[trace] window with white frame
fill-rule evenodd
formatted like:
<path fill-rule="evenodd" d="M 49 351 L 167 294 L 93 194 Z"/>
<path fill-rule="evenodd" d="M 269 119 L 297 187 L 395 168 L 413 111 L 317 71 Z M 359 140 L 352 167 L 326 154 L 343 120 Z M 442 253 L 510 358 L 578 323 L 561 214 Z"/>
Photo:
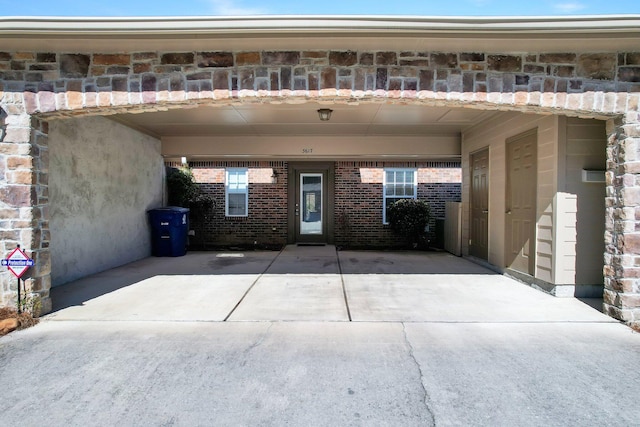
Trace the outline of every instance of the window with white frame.
<path fill-rule="evenodd" d="M 417 171 L 414 169 L 384 169 L 384 188 L 383 192 L 384 196 L 383 205 L 383 223 L 387 225 L 387 210 L 390 205 L 401 199 L 417 199 Z"/>
<path fill-rule="evenodd" d="M 225 192 L 225 204 L 226 208 L 225 213 L 227 217 L 244 217 L 248 216 L 248 170 L 245 168 L 231 168 L 226 169 Z"/>

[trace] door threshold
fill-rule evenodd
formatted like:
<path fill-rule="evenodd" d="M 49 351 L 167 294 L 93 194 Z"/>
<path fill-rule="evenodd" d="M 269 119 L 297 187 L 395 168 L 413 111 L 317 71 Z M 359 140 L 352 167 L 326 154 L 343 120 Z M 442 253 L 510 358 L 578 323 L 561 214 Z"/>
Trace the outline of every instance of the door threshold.
<path fill-rule="evenodd" d="M 326 246 L 326 243 L 297 243 L 297 246 Z"/>

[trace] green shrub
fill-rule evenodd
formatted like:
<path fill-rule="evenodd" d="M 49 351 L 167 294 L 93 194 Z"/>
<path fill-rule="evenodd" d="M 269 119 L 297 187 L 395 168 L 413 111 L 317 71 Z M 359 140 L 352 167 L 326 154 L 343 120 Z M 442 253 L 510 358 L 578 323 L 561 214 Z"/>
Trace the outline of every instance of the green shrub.
<path fill-rule="evenodd" d="M 422 200 L 410 199 L 401 199 L 389 206 L 387 212 L 387 218 L 392 229 L 406 239 L 408 244 L 413 245 L 417 244 L 424 235 L 426 227 L 430 218 L 430 207 L 428 203 Z"/>
<path fill-rule="evenodd" d="M 205 248 L 206 231 L 206 227 L 211 220 L 214 212 L 215 204 L 215 200 L 208 195 L 202 193 L 200 186 L 195 181 L 192 172 L 186 165 L 185 167 L 168 169 L 166 180 L 167 186 L 168 206 L 177 206 L 189 208 L 190 212 L 189 214 L 190 228 L 195 231 L 196 236 L 200 238 L 201 244 Z M 190 244 L 194 244 L 192 240 Z"/>
<path fill-rule="evenodd" d="M 170 206 L 189 207 L 189 205 L 192 200 L 196 200 L 200 192 L 199 186 L 194 180 L 191 170 L 187 167 L 180 168 L 172 168 L 168 169 L 166 178 L 167 186 L 168 205 Z"/>

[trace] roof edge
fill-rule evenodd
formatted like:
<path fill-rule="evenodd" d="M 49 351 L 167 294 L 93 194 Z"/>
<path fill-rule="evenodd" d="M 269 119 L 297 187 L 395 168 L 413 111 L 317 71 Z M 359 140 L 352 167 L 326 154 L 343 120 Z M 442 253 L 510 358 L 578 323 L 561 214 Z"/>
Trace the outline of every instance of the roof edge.
<path fill-rule="evenodd" d="M 331 32 L 333 36 L 358 34 L 364 31 L 380 33 L 415 34 L 459 33 L 486 34 L 506 33 L 515 34 L 543 33 L 560 35 L 582 33 L 586 35 L 601 34 L 619 34 L 623 32 L 640 33 L 640 15 L 598 15 L 509 17 L 391 16 L 363 15 L 359 16 L 327 15 L 293 16 L 289 15 L 264 15 L 266 16 L 159 17 L 0 17 L 0 35 L 103 35 L 125 35 L 129 36 L 157 34 L 212 34 L 239 35 L 243 33 L 258 34 L 314 33 Z"/>

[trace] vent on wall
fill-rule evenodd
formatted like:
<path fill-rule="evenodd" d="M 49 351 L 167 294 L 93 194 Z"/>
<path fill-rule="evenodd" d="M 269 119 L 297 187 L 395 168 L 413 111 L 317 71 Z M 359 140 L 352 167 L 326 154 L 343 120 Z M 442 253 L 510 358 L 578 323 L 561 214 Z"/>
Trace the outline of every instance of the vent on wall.
<path fill-rule="evenodd" d="M 582 169 L 582 182 L 589 183 L 605 183 L 605 170 L 586 170 Z"/>

